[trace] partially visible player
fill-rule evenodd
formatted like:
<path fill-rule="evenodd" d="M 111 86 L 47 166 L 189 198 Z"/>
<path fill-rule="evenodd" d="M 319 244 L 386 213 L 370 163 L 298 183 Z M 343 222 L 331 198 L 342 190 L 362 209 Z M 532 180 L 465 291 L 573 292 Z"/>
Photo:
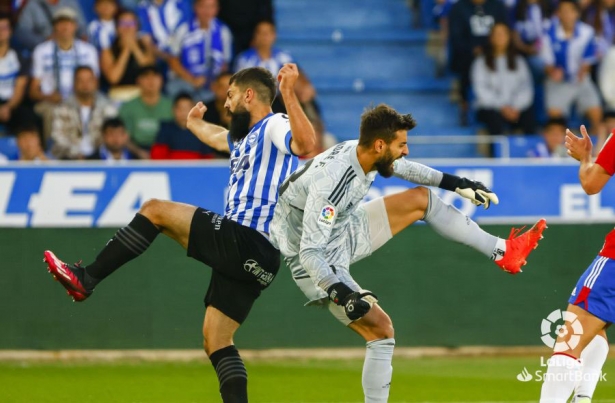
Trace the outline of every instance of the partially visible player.
<path fill-rule="evenodd" d="M 445 238 L 470 246 L 493 260 L 502 269 L 513 274 L 520 272 L 529 254 L 536 246 L 547 223 L 543 220 L 518 237 L 519 230 L 513 230 L 507 241 L 487 233 L 453 206 L 446 203 L 427 187 L 418 187 L 396 194 L 376 199 L 361 205 L 377 173 L 384 177 L 397 176 L 416 184 L 434 186 L 455 192 L 486 208 L 492 203 L 498 203 L 497 196 L 481 183 L 441 172 L 403 158 L 408 154 L 407 132 L 416 126 L 411 115 L 401 115 L 388 105 L 380 105 L 362 114 L 359 140 L 344 142 L 318 155 L 289 177 L 280 188 L 280 195 L 271 226 L 272 241 L 281 251 L 296 283 L 308 298 L 308 304 L 326 306 L 338 320 L 365 339 L 367 348 L 362 379 L 366 402 L 387 402 L 392 374 L 391 364 L 395 342 L 391 318 L 378 306 L 376 296 L 356 283 L 349 272 L 350 264 L 369 256 L 395 235 L 418 220 L 424 220 Z"/>
<path fill-rule="evenodd" d="M 577 346 L 568 350 L 555 352 L 548 362 L 548 370 L 544 377 L 540 403 L 566 403 L 574 391 L 573 403 L 590 403 L 609 350 L 607 336 L 605 331 L 615 319 L 615 229 L 606 236 L 605 243 L 595 259 L 580 278 L 570 297 L 567 311 L 576 315 L 583 329 Z M 589 196 L 600 192 L 615 172 L 615 141 L 612 141 L 613 134 L 607 139 L 594 164 L 592 156 L 592 143 L 585 126 L 581 126 L 581 139 L 567 129 L 565 145 L 570 156 L 580 161 L 579 178 L 584 190 Z"/>
<path fill-rule="evenodd" d="M 261 68 L 244 69 L 231 77 L 225 107 L 231 114 L 230 131 L 203 121 L 205 106 L 200 102 L 191 110 L 188 119 L 188 127 L 201 141 L 214 148 L 231 154 L 229 189 L 224 215 L 186 204 L 159 200 L 150 200 L 144 203 L 132 221 L 125 227 L 120 229 L 101 251 L 92 264 L 83 267 L 62 262 L 50 250 L 44 253 L 49 270 L 75 301 L 83 301 L 91 295 L 98 283 L 129 261 L 144 253 L 160 232 L 177 241 L 186 251 L 189 256 L 212 267 L 212 277 L 204 300 L 206 309 L 203 327 L 204 348 L 216 371 L 220 385 L 220 392 L 224 403 L 247 403 L 247 372 L 233 341 L 233 335 L 246 318 L 256 300 L 275 278 L 280 264 L 280 252 L 268 240 L 269 227 L 278 195 L 278 187 L 298 165 L 297 155 L 307 155 L 315 145 L 315 133 L 294 92 L 294 86 L 299 74 L 296 64 L 286 64 L 279 71 L 280 91 L 286 104 L 288 115 L 272 114 L 271 105 L 276 93 L 276 81 L 268 70 Z M 194 186 L 208 186 L 205 181 Z"/>

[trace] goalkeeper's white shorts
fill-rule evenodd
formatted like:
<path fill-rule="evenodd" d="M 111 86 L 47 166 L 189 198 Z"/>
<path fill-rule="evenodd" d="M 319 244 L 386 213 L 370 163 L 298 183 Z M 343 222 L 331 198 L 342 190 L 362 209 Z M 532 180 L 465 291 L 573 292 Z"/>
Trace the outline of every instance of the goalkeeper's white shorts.
<path fill-rule="evenodd" d="M 342 243 L 337 242 L 328 249 L 325 257 L 328 263 L 334 267 L 338 278 L 352 289 L 358 291 L 362 290 L 349 273 L 349 265 L 370 255 L 392 238 L 391 230 L 385 206 L 384 199 L 380 197 L 358 207 L 352 215 L 349 221 L 345 239 Z M 311 278 L 305 276 L 305 271 L 302 267 L 298 255 L 291 258 L 286 258 L 285 261 L 293 274 L 293 279 L 309 300 L 305 305 L 327 307 L 336 318 L 346 326 L 352 322 L 346 315 L 343 307 L 336 305 L 329 300 L 327 293 L 315 284 Z M 296 276 L 297 272 L 303 275 Z"/>

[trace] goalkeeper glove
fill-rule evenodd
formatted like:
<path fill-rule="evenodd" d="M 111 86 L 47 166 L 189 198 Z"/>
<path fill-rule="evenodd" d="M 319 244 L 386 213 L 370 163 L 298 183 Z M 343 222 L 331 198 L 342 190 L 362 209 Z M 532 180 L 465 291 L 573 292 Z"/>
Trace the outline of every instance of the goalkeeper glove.
<path fill-rule="evenodd" d="M 481 205 L 487 210 L 492 202 L 497 205 L 499 202 L 498 196 L 480 182 L 444 173 L 443 178 L 439 186 L 441 188 L 446 190 L 453 191 L 465 198 L 469 199 L 474 204 L 478 206 Z"/>
<path fill-rule="evenodd" d="M 368 313 L 374 303 L 378 301 L 376 296 L 369 291 L 364 290 L 361 292 L 354 291 L 344 283 L 340 282 L 330 286 L 327 290 L 329 297 L 336 305 L 343 306 L 347 317 L 353 321 L 360 319 Z"/>

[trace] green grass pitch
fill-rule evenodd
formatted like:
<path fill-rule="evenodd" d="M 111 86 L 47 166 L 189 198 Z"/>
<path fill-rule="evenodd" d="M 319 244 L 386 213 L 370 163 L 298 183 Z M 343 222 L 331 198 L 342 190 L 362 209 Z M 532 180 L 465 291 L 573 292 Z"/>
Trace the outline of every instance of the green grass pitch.
<path fill-rule="evenodd" d="M 64 402 L 68 401 L 91 402 L 219 402 L 215 374 L 206 360 L 201 363 L 86 363 L 78 364 L 56 363 L 0 363 L 0 402 Z M 529 402 L 538 400 L 541 383 L 533 380 L 524 383 L 517 380 L 516 376 L 525 366 L 531 374 L 541 369 L 539 357 L 490 358 L 443 358 L 395 359 L 390 402 Z M 326 361 L 294 360 L 248 362 L 250 402 L 255 403 L 290 402 L 362 402 L 361 375 L 362 362 L 358 360 Z M 615 360 L 608 360 L 604 368 L 608 380 L 599 384 L 593 403 L 615 402 Z"/>

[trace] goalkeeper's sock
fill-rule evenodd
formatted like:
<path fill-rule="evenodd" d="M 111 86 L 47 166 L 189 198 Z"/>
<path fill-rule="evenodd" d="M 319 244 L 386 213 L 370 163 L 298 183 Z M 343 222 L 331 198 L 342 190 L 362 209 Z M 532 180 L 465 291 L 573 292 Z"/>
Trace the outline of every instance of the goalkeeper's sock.
<path fill-rule="evenodd" d="M 372 341 L 366 343 L 366 353 L 362 377 L 362 383 L 364 391 L 366 403 L 378 403 L 382 402 L 386 403 L 388 399 L 392 374 L 392 360 L 395 343 L 395 339 L 389 338 Z"/>
<path fill-rule="evenodd" d="M 96 284 L 112 273 L 118 268 L 129 261 L 137 257 L 145 251 L 155 239 L 160 232 L 158 228 L 145 216 L 137 213 L 131 222 L 125 227 L 119 229 L 97 256 L 95 262 L 87 266 L 85 270 L 86 273 L 84 286 L 88 289 L 93 289 Z"/>
<path fill-rule="evenodd" d="M 560 353 L 555 353 L 548 361 L 548 370 L 543 376 L 544 381 L 541 392 L 540 403 L 566 403 L 574 390 L 575 387 L 582 375 L 582 366 L 578 359 L 571 356 Z"/>
<path fill-rule="evenodd" d="M 486 232 L 479 227 L 476 223 L 453 206 L 446 203 L 430 190 L 429 195 L 429 205 L 426 213 L 424 219 L 437 233 L 445 238 L 471 247 L 493 259 L 497 255 L 496 252 L 500 248 L 502 256 L 506 247 L 505 241 Z"/>
<path fill-rule="evenodd" d="M 604 337 L 597 335 L 592 340 L 583 350 L 581 354 L 581 361 L 583 365 L 583 376 L 575 391 L 575 396 L 591 398 L 593 395 L 599 380 L 600 380 L 602 368 L 606 360 L 609 350 L 609 345 L 607 341 Z"/>
<path fill-rule="evenodd" d="M 220 386 L 220 393 L 224 403 L 248 403 L 247 390 L 247 372 L 238 351 L 233 344 L 213 352 L 209 357 L 214 367 L 217 374 Z"/>

